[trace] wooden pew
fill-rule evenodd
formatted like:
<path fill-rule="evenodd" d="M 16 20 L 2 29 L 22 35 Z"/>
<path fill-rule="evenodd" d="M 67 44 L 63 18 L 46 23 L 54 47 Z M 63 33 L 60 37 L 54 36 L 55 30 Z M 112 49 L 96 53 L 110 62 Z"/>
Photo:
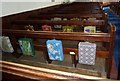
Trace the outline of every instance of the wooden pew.
<path fill-rule="evenodd" d="M 19 46 L 17 40 L 22 37 L 22 38 L 26 37 L 34 39 L 56 39 L 65 40 L 69 40 L 74 41 L 72 40 L 79 41 L 83 40 L 81 41 L 87 40 L 92 41 L 90 40 L 97 42 L 105 42 L 105 45 L 102 47 L 106 48 L 106 50 L 98 49 L 98 47 L 97 46 L 97 51 L 96 53 L 97 57 L 105 58 L 106 59 L 107 77 L 110 78 L 110 73 L 112 60 L 114 44 L 114 31 L 115 33 L 114 25 L 110 24 L 108 25 L 105 19 L 105 16 L 103 16 L 103 12 L 101 12 L 98 14 L 91 13 L 91 14 L 85 11 L 86 14 L 84 15 L 80 13 L 70 13 L 74 11 L 73 9 L 71 12 L 69 12 L 71 7 L 70 6 L 75 6 L 79 5 L 79 6 L 81 5 L 77 3 L 71 4 L 73 3 L 69 4 L 68 5 L 69 7 L 66 6 L 66 3 L 65 6 L 59 6 L 60 7 L 50 9 L 43 11 L 44 14 L 45 12 L 45 15 L 40 12 L 35 16 L 33 16 L 29 15 L 30 18 L 26 19 L 14 20 L 11 21 L 11 29 L 3 29 L 2 32 L 4 36 L 9 36 L 12 42 L 12 44 L 15 50 L 20 47 Z M 53 26 L 54 25 L 80 25 L 84 27 L 85 26 L 90 26 L 88 25 L 96 26 L 100 28 L 103 28 L 107 30 L 108 31 L 102 31 L 102 33 L 93 33 L 75 32 L 61 32 L 55 31 L 51 32 L 47 31 L 37 31 L 40 29 L 37 27 L 40 27 L 45 24 Z M 72 57 L 72 62 L 76 68 L 77 64 L 76 56 L 78 56 L 78 50 L 77 48 L 65 47 L 63 46 L 64 55 L 65 54 L 69 54 L 70 52 L 74 52 L 75 54 L 76 55 L 71 55 Z M 55 18 L 53 17 L 72 18 L 76 17 L 81 18 L 87 18 L 94 17 L 99 19 L 97 20 L 91 20 L 93 21 L 87 20 L 69 20 L 65 21 L 63 20 L 55 21 L 51 21 L 50 18 Z M 51 63 L 51 61 L 48 57 L 47 50 L 45 45 L 39 45 L 35 43 L 35 40 L 33 40 L 34 42 L 34 47 L 36 50 L 43 51 L 46 59 L 48 63 Z M 51 10 L 55 11 L 55 10 L 59 11 L 59 9 L 66 7 L 66 9 L 70 9 L 64 14 L 62 12 L 64 12 L 62 9 L 61 13 L 53 13 L 51 14 L 47 12 L 50 10 L 51 12 Z M 35 31 L 26 31 L 24 28 L 25 25 L 34 25 L 35 29 Z M 33 18 L 37 19 L 39 20 L 32 20 Z M 97 7 L 98 10 L 101 7 Z M 15 51 L 15 53 L 19 53 L 16 51 Z M 50 20 L 45 20 L 45 19 L 49 19 Z M 83 7 L 85 4 L 84 2 L 84 4 Z M 94 3 L 93 5 L 95 5 Z M 67 16 L 66 14 L 67 12 Z"/>
<path fill-rule="evenodd" d="M 67 5 L 66 7 L 62 6 L 56 9 L 53 9 L 53 10 L 49 10 L 45 12 L 42 12 L 40 14 L 55 14 L 55 13 L 63 14 L 64 13 L 64 14 L 68 14 L 68 13 L 83 13 L 84 14 L 84 13 L 101 13 L 102 10 L 101 10 L 100 5 L 95 5 L 95 6 L 94 5 L 91 5 L 91 3 L 84 3 L 84 4 L 83 3 L 79 3 L 79 2 L 78 3 L 72 3 Z M 79 3 L 79 4 L 78 4 Z"/>
<path fill-rule="evenodd" d="M 20 30 L 4 29 L 3 30 L 3 35 L 8 36 L 11 38 L 9 39 L 13 39 L 12 42 L 13 46 L 16 48 L 18 48 L 17 38 L 23 37 L 22 38 L 26 37 L 36 39 L 54 39 L 69 40 L 78 40 L 76 41 L 85 40 L 91 40 L 99 42 L 108 42 L 109 44 L 109 50 L 107 47 L 108 51 L 97 51 L 97 57 L 100 57 L 108 59 L 106 60 L 107 62 L 107 67 L 110 67 L 106 69 L 109 71 L 107 71 L 107 75 L 108 79 L 110 75 L 109 76 L 111 68 L 111 64 L 113 52 L 112 49 L 113 51 L 114 39 L 114 28 L 111 24 L 110 28 L 111 26 L 111 29 L 109 33 L 91 33 L 91 34 L 80 32 L 54 32 L 38 31 L 32 31 Z M 70 51 L 75 52 L 76 55 L 78 55 L 78 49 L 76 48 L 64 48 L 63 46 L 64 50 L 64 54 L 69 54 Z M 42 45 L 38 45 L 34 44 L 35 49 L 37 50 L 46 52 L 46 46 Z M 74 59 L 73 62 L 76 68 L 76 63 L 77 65 L 75 57 L 73 54 L 72 58 Z M 45 52 L 45 56 L 46 58 L 49 63 L 51 62 L 48 57 L 46 53 Z M 66 24 L 63 22 L 61 22 L 61 24 Z M 70 23 L 71 25 L 71 22 L 67 22 L 65 23 Z M 74 20 L 72 23 L 73 25 Z M 25 24 L 22 22 L 21 22 L 21 23 Z M 77 24 L 76 22 L 75 24 Z"/>

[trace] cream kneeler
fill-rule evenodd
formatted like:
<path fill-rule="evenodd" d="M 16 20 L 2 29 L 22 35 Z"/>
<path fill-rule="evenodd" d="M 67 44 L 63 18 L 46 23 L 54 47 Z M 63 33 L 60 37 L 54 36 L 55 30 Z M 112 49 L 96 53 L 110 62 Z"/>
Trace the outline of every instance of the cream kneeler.
<path fill-rule="evenodd" d="M 10 40 L 8 36 L 0 36 L 0 48 L 3 52 L 7 52 L 12 53 L 14 52 L 14 50 L 11 44 Z"/>

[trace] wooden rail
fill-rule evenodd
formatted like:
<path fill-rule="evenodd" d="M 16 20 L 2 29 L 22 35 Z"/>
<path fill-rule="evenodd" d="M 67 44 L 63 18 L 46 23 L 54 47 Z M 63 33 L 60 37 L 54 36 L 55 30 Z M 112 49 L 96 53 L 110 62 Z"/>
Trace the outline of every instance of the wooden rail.
<path fill-rule="evenodd" d="M 49 81 L 47 80 L 53 81 L 57 80 L 62 81 L 67 81 L 74 80 L 76 81 L 77 78 L 77 81 L 80 80 L 86 80 L 93 81 L 97 81 L 102 80 L 107 78 L 104 78 L 98 77 L 83 75 L 75 73 L 67 72 L 63 71 L 55 70 L 44 68 L 36 67 L 22 64 L 10 62 L 4 61 L 0 61 L 0 68 L 2 68 L 3 76 L 3 80 L 24 80 L 24 79 L 28 81 L 30 80 L 30 81 L 34 80 L 36 81 L 43 80 L 47 81 L 45 80 Z M 8 76 L 5 78 L 5 75 L 8 75 L 10 76 Z M 10 78 L 7 77 L 11 76 L 12 75 L 14 75 Z M 13 76 L 17 76 L 15 77 L 13 79 Z M 7 74 L 4 75 L 4 73 L 5 73 Z"/>
<path fill-rule="evenodd" d="M 17 30 L 3 29 L 2 31 L 4 36 L 4 34 L 7 35 L 12 35 L 21 37 L 25 37 L 38 38 L 47 39 L 45 38 L 50 39 L 55 39 L 70 40 L 92 40 L 102 42 L 110 42 L 111 38 L 111 34 L 105 33 L 84 33 L 80 32 L 82 33 L 78 32 L 54 32 L 40 31 L 31 31 L 21 30 Z"/>

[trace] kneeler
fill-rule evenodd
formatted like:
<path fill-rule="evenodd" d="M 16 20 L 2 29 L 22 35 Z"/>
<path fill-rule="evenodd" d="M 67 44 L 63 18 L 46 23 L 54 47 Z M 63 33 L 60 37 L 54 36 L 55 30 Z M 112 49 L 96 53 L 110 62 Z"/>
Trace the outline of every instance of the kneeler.
<path fill-rule="evenodd" d="M 8 36 L 0 36 L 0 43 L 1 41 L 0 45 L 0 49 L 4 52 L 13 53 L 14 51 L 13 47 Z"/>
<path fill-rule="evenodd" d="M 81 64 L 94 65 L 95 65 L 96 49 L 96 44 L 87 42 L 81 42 L 78 44 L 78 48 L 79 60 L 80 65 Z"/>
<path fill-rule="evenodd" d="M 54 39 L 52 40 L 47 40 L 46 44 L 47 48 L 48 55 L 50 60 L 53 60 L 62 61 L 64 58 L 63 52 L 62 43 L 60 40 L 56 40 Z"/>

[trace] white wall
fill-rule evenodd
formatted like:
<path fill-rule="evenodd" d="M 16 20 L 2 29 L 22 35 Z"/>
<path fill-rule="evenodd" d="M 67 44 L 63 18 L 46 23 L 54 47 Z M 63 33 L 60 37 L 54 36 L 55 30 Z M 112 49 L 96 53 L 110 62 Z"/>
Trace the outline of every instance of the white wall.
<path fill-rule="evenodd" d="M 17 13 L 28 11 L 41 8 L 54 5 L 59 4 L 61 3 L 59 2 L 2 2 L 2 12 L 1 16 L 4 16 Z"/>
<path fill-rule="evenodd" d="M 2 15 L 2 3 L 0 1 L 0 18 Z"/>
<path fill-rule="evenodd" d="M 54 5 L 59 4 L 60 4 L 64 1 L 64 2 L 69 1 L 75 1 L 73 0 L 54 0 L 56 2 L 51 2 L 52 0 L 1 0 L 0 4 L 0 8 L 3 8 L 1 9 L 0 10 L 0 17 L 6 16 L 9 15 L 18 13 L 32 10 L 41 8 Z"/>

